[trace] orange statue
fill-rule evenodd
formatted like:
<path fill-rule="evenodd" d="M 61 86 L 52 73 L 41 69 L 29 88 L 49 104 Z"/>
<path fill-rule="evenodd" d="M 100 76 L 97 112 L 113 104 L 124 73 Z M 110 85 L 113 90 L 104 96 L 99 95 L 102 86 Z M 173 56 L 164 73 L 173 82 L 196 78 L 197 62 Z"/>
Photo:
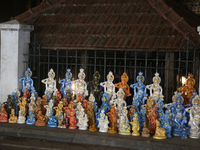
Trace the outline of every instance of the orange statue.
<path fill-rule="evenodd" d="M 86 113 L 87 111 L 87 116 L 89 121 L 88 122 L 89 127 L 89 131 L 97 131 L 97 128 L 95 126 L 95 121 L 93 109 L 93 103 L 94 102 L 90 101 L 88 102 L 88 106 L 86 110 L 87 110 Z"/>
<path fill-rule="evenodd" d="M 1 105 L 0 119 L 0 122 L 7 122 L 8 120 L 8 115 L 5 109 L 5 106 L 3 105 Z"/>
<path fill-rule="evenodd" d="M 186 80 L 185 86 L 181 87 L 178 88 L 178 90 L 182 92 L 182 96 L 184 99 L 183 105 L 189 104 L 191 103 L 190 100 L 191 95 L 192 97 L 192 92 L 196 92 L 195 87 L 194 89 L 195 82 L 195 78 L 194 80 L 192 73 L 191 75 L 189 72 L 188 77 Z"/>
<path fill-rule="evenodd" d="M 69 114 L 68 116 L 69 120 L 69 125 L 70 123 L 69 129 L 76 129 L 77 128 L 76 124 L 75 111 L 76 110 L 72 109 Z"/>
<path fill-rule="evenodd" d="M 82 103 L 83 99 L 82 95 L 79 93 L 78 94 L 76 98 L 77 99 L 77 103 L 80 102 Z"/>
<path fill-rule="evenodd" d="M 109 116 L 110 127 L 108 131 L 108 133 L 117 133 L 117 129 L 115 125 L 116 125 L 117 121 L 116 110 L 114 105 L 112 105 L 110 110 L 111 111 L 106 114 Z"/>
<path fill-rule="evenodd" d="M 129 110 L 128 115 L 129 122 L 130 120 L 131 122 L 131 116 L 133 116 L 135 111 L 135 106 L 133 104 Z"/>
<path fill-rule="evenodd" d="M 43 95 L 42 98 L 41 105 L 41 109 L 43 114 L 46 114 L 46 108 L 44 107 L 47 103 L 46 95 Z"/>
<path fill-rule="evenodd" d="M 37 116 L 37 120 L 35 124 L 37 126 L 46 126 L 46 119 L 44 115 L 43 115 L 41 110 L 40 109 Z"/>
<path fill-rule="evenodd" d="M 127 96 L 131 96 L 130 92 L 130 88 L 128 84 L 127 83 L 129 79 L 129 78 L 126 72 L 125 71 L 121 77 L 121 82 L 115 84 L 113 85 L 119 89 L 122 88 L 125 93 L 124 99 L 125 101 Z"/>

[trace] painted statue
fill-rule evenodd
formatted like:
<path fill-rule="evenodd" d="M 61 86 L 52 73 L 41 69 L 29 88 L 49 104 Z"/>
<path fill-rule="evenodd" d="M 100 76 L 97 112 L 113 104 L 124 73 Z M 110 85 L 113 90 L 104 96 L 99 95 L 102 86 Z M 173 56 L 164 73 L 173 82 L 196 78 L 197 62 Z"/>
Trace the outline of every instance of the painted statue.
<path fill-rule="evenodd" d="M 17 116 L 15 116 L 15 110 L 13 109 L 11 109 L 11 115 L 10 113 L 9 123 L 17 123 Z"/>
<path fill-rule="evenodd" d="M 23 85 L 22 92 L 23 93 L 25 92 L 25 88 L 26 90 L 27 88 L 30 93 L 31 89 L 35 88 L 33 86 L 33 80 L 31 78 L 32 74 L 32 70 L 31 72 L 30 68 L 27 68 L 26 72 L 25 73 L 25 77 L 19 79 L 19 81 L 21 81 Z"/>
<path fill-rule="evenodd" d="M 94 131 L 92 132 L 97 131 L 97 128 L 95 126 L 95 118 L 93 110 L 93 104 L 90 100 L 88 103 L 87 111 L 85 112 L 87 112 L 88 122 L 89 127 L 89 131 Z"/>
<path fill-rule="evenodd" d="M 160 127 L 160 123 L 157 119 L 156 121 L 156 126 L 155 135 L 152 137 L 155 139 L 166 139 L 167 138 L 165 134 L 166 134 L 166 133 L 165 129 Z"/>
<path fill-rule="evenodd" d="M 86 115 L 82 106 L 78 115 L 77 114 L 77 118 L 78 120 L 77 125 L 79 128 L 79 130 L 87 130 L 88 126 L 87 121 L 88 123 L 87 113 Z"/>
<path fill-rule="evenodd" d="M 140 131 L 140 128 L 138 120 L 138 114 L 136 113 L 134 113 L 133 122 L 130 122 L 130 123 L 132 126 L 132 132 L 133 130 L 132 135 L 135 136 L 140 136 L 139 129 Z"/>
<path fill-rule="evenodd" d="M 0 119 L 0 122 L 8 122 L 8 114 L 5 109 L 5 106 L 3 105 L 1 105 Z"/>
<path fill-rule="evenodd" d="M 171 138 L 172 137 L 171 132 L 172 128 L 169 121 L 170 117 L 170 113 L 169 110 L 166 110 L 164 116 L 163 124 L 162 127 L 166 130 L 166 134 L 167 138 Z"/>
<path fill-rule="evenodd" d="M 56 81 L 54 80 L 55 74 L 54 70 L 53 69 L 49 69 L 51 70 L 48 72 L 48 78 L 42 80 L 41 82 L 45 84 L 45 93 L 44 91 L 45 95 L 51 95 L 47 97 L 50 98 L 48 99 L 52 98 L 53 94 L 54 96 L 57 90 L 56 85 Z"/>
<path fill-rule="evenodd" d="M 102 94 L 102 89 L 100 85 L 100 77 L 101 77 L 98 71 L 95 71 L 94 75 L 93 76 L 92 89 L 93 87 L 92 92 L 93 90 L 93 96 L 94 96 L 96 101 L 98 104 L 99 107 L 101 92 Z"/>
<path fill-rule="evenodd" d="M 150 114 L 149 113 L 147 117 L 149 117 L 151 122 L 150 134 L 151 133 L 155 133 L 156 125 L 157 116 L 156 111 L 157 107 L 153 107 L 153 109 Z"/>
<path fill-rule="evenodd" d="M 143 126 L 142 135 L 140 136 L 146 137 L 150 137 L 150 132 L 147 126 L 146 122 L 143 122 Z"/>
<path fill-rule="evenodd" d="M 139 107 L 142 105 L 144 105 L 147 99 L 147 95 L 148 96 L 146 92 L 146 88 L 144 84 L 143 84 L 145 79 L 142 72 L 141 71 L 137 74 L 139 74 L 136 79 L 137 81 L 137 83 L 133 84 L 130 85 L 130 87 L 134 89 L 134 95 L 133 99 L 135 99 L 139 100 Z"/>
<path fill-rule="evenodd" d="M 110 110 L 109 103 L 108 105 L 109 99 L 108 94 L 104 92 L 103 95 L 102 100 L 102 104 L 100 108 L 102 111 L 103 109 L 105 113 L 109 112 Z"/>
<path fill-rule="evenodd" d="M 93 108 L 94 114 L 96 114 L 98 110 L 97 101 L 96 103 L 95 98 L 93 94 L 91 93 L 89 97 L 89 101 L 92 101 L 93 103 Z"/>
<path fill-rule="evenodd" d="M 116 125 L 117 121 L 116 110 L 114 105 L 112 105 L 110 110 L 111 111 L 106 114 L 109 116 L 110 127 L 108 131 L 108 133 L 117 133 L 117 129 Z"/>
<path fill-rule="evenodd" d="M 86 96 L 88 96 L 87 84 L 84 80 L 86 76 L 84 72 L 84 69 L 80 69 L 80 71 L 78 75 L 78 79 L 74 81 L 71 82 L 75 84 L 75 91 L 74 89 L 75 93 L 76 97 L 77 96 L 79 92 L 82 96 L 84 100 Z"/>
<path fill-rule="evenodd" d="M 63 97 L 66 97 L 67 99 L 71 99 L 72 91 L 71 81 L 72 77 L 71 69 L 67 69 L 67 71 L 65 75 L 66 78 L 61 80 L 59 80 L 59 83 L 62 85 L 60 89 L 63 95 Z"/>
<path fill-rule="evenodd" d="M 183 105 L 190 104 L 190 97 L 192 96 L 192 92 L 196 92 L 195 87 L 194 89 L 195 82 L 195 78 L 194 80 L 192 73 L 191 75 L 189 72 L 188 77 L 186 80 L 185 86 L 181 87 L 178 88 L 178 90 L 182 92 L 182 96 L 184 99 Z"/>
<path fill-rule="evenodd" d="M 35 122 L 35 118 L 33 112 L 33 111 L 29 111 L 29 116 L 27 117 L 26 124 L 29 125 L 34 125 L 36 121 Z"/>
<path fill-rule="evenodd" d="M 57 119 L 53 114 L 53 110 L 51 109 L 50 115 L 49 119 L 47 123 L 47 127 L 57 127 Z"/>
<path fill-rule="evenodd" d="M 116 98 L 114 102 L 114 106 L 115 106 L 117 111 L 116 112 L 117 116 L 119 116 L 123 113 L 122 112 L 123 107 L 126 107 L 126 101 L 124 101 L 125 92 L 124 92 L 122 88 L 121 87 L 117 93 L 117 100 Z"/>
<path fill-rule="evenodd" d="M 190 115 L 190 119 L 188 124 L 190 127 L 190 133 L 189 137 L 191 138 L 195 138 L 196 139 L 200 138 L 200 129 L 199 131 L 200 123 L 200 98 L 197 94 L 194 99 L 193 97 L 192 104 L 194 105 L 191 107 L 189 111 Z"/>
<path fill-rule="evenodd" d="M 125 101 L 127 96 L 131 96 L 130 89 L 129 85 L 127 83 L 129 79 L 129 78 L 126 72 L 125 71 L 121 77 L 121 82 L 115 84 L 113 85 L 119 89 L 122 88 L 125 94 L 124 99 Z"/>
<path fill-rule="evenodd" d="M 130 135 L 131 133 L 130 132 L 130 128 L 129 121 L 127 115 L 128 112 L 125 106 L 122 111 L 122 115 L 119 117 L 119 121 L 117 122 L 119 122 L 119 126 L 118 131 L 119 129 L 119 134 L 124 135 Z"/>
<path fill-rule="evenodd" d="M 44 115 L 43 116 L 41 109 L 38 113 L 37 118 L 37 120 L 35 124 L 37 126 L 46 126 L 46 119 Z"/>
<path fill-rule="evenodd" d="M 170 111 L 171 111 L 171 115 L 172 129 L 172 135 L 175 136 L 181 136 L 181 132 L 183 127 L 186 125 L 187 121 L 185 109 L 183 105 L 182 106 L 183 102 L 183 97 L 181 96 L 182 94 L 182 92 L 177 92 L 177 96 L 175 100 L 175 104 L 169 107 Z"/>
<path fill-rule="evenodd" d="M 17 122 L 19 124 L 24 124 L 25 122 L 25 117 L 22 112 L 23 111 L 19 111 L 19 114 Z"/>
<path fill-rule="evenodd" d="M 107 93 L 109 99 L 111 99 L 112 96 L 115 92 L 115 87 L 113 83 L 114 77 L 113 72 L 112 74 L 111 70 L 107 76 L 107 81 L 103 82 L 100 83 L 100 87 L 101 85 L 104 89 L 104 93 Z"/>
<path fill-rule="evenodd" d="M 162 87 L 159 85 L 161 81 L 161 78 L 159 77 L 159 73 L 156 72 L 154 77 L 153 78 L 153 84 L 147 85 L 146 88 L 150 90 L 150 95 L 154 101 L 154 102 L 156 105 L 158 101 L 161 97 L 162 100 L 163 96 L 162 94 L 163 90 Z"/>
<path fill-rule="evenodd" d="M 99 122 L 98 126 L 99 128 L 99 132 L 107 132 L 108 130 L 108 125 L 109 123 L 107 115 L 105 115 L 104 110 L 101 110 L 100 117 L 99 119 L 98 117 Z"/>

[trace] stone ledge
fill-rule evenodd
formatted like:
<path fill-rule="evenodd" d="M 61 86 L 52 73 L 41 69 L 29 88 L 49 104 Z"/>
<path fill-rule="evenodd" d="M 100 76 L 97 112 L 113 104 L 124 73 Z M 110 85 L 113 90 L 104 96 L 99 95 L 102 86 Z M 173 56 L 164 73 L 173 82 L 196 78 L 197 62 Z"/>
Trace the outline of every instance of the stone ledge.
<path fill-rule="evenodd" d="M 136 137 L 129 135 L 130 136 L 125 136 L 117 134 L 113 134 L 96 132 L 85 131 L 65 129 L 55 128 L 41 127 L 17 124 L 4 123 L 0 123 L 0 135 L 13 136 L 18 137 L 31 138 L 48 140 L 78 144 L 86 144 L 103 146 L 107 146 L 123 148 L 135 149 L 146 150 L 146 149 L 153 150 L 171 150 L 175 149 L 186 150 L 192 149 L 190 150 L 199 150 L 200 148 L 200 144 L 199 140 L 192 139 L 188 138 L 187 140 L 183 140 L 179 137 L 174 137 L 170 139 L 162 140 L 156 140 L 151 137 L 147 138 L 139 136 L 140 137 Z"/>

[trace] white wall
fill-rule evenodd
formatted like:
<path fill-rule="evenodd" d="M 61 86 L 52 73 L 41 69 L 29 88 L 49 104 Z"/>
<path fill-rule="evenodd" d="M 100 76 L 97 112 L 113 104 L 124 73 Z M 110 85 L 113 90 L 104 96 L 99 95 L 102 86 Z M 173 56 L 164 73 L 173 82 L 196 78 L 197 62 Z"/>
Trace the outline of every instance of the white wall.
<path fill-rule="evenodd" d="M 25 68 L 26 70 L 24 63 L 25 61 L 29 61 L 27 55 L 23 55 L 28 53 L 29 48 L 28 45 L 30 41 L 30 33 L 33 29 L 33 26 L 28 25 L 20 23 L 15 20 L 13 20 L 8 22 L 2 23 L 0 24 L 1 36 L 1 43 L 0 47 L 1 53 L 0 59 L 1 57 L 0 64 L 0 103 L 1 103 L 7 100 L 7 95 L 12 93 L 16 88 L 22 89 L 22 83 L 19 82 L 19 78 L 23 77 L 24 76 Z"/>

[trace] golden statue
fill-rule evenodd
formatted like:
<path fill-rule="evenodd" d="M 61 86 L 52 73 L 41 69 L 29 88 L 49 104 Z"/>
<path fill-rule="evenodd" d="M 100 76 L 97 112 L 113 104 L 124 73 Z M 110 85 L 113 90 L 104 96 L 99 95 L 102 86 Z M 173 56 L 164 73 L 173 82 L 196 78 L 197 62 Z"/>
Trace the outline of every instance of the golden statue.
<path fill-rule="evenodd" d="M 9 123 L 17 123 L 17 119 L 18 119 L 16 115 L 15 117 L 15 110 L 13 109 L 11 109 L 11 115 L 10 113 Z"/>
<path fill-rule="evenodd" d="M 125 101 L 127 96 L 131 96 L 129 84 L 128 86 L 127 81 L 128 83 L 129 78 L 126 72 L 125 71 L 121 77 L 121 82 L 120 82 L 113 85 L 119 89 L 122 88 L 125 93 L 124 99 Z"/>
<path fill-rule="evenodd" d="M 166 135 L 166 130 L 165 129 L 160 127 L 160 123 L 157 119 L 156 122 L 156 126 L 155 135 L 152 137 L 155 139 L 166 139 L 167 138 Z"/>
<path fill-rule="evenodd" d="M 147 127 L 146 122 L 143 122 L 143 126 L 142 135 L 144 137 L 150 137 L 150 132 L 148 128 Z"/>
<path fill-rule="evenodd" d="M 20 111 L 22 111 L 22 115 L 25 116 L 26 116 L 26 108 L 27 100 L 26 99 L 28 98 L 24 97 L 22 98 L 22 102 L 18 103 L 19 108 L 20 106 Z"/>
<path fill-rule="evenodd" d="M 185 86 L 181 87 L 178 88 L 178 90 L 182 92 L 182 97 L 184 98 L 184 102 L 183 105 L 189 104 L 191 103 L 190 100 L 191 95 L 192 97 L 192 92 L 196 92 L 195 87 L 194 89 L 195 82 L 195 78 L 194 80 L 192 73 L 191 75 L 189 72 L 188 77 L 186 80 Z"/>
<path fill-rule="evenodd" d="M 139 130 L 140 130 L 139 124 L 138 121 L 138 115 L 136 112 L 134 115 L 133 122 L 130 122 L 130 123 L 132 126 L 132 131 L 133 129 L 132 135 L 135 136 L 140 136 Z"/>
<path fill-rule="evenodd" d="M 58 119 L 58 117 L 63 109 L 63 102 L 61 101 L 60 100 L 58 106 L 54 107 L 54 108 L 56 111 L 55 117 Z"/>
<path fill-rule="evenodd" d="M 90 101 L 89 100 L 87 109 L 86 113 L 88 117 L 88 119 L 89 131 L 97 131 L 97 128 L 95 126 L 95 117 L 94 119 L 95 115 L 94 117 L 93 107 L 93 103 L 94 102 Z"/>

